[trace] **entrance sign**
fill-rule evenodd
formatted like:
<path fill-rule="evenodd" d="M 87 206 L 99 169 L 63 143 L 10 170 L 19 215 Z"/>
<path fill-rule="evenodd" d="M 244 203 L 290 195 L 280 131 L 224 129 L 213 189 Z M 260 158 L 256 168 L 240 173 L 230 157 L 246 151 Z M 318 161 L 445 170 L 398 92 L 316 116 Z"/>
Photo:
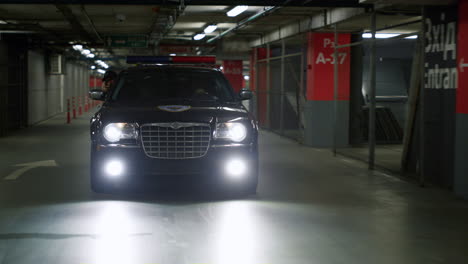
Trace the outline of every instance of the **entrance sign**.
<path fill-rule="evenodd" d="M 123 47 L 136 48 L 146 48 L 148 45 L 148 37 L 145 35 L 108 35 L 110 36 L 105 36 L 104 41 L 105 39 L 105 45 L 109 47 L 119 48 Z"/>

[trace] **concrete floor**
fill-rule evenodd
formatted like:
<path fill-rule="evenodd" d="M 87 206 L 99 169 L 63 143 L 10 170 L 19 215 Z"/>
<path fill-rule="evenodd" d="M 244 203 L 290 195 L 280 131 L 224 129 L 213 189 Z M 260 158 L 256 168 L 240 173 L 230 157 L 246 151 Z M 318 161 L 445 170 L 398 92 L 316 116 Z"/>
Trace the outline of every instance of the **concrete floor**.
<path fill-rule="evenodd" d="M 380 167 L 393 172 L 398 173 L 401 171 L 401 161 L 403 153 L 403 144 L 384 145 L 386 144 L 377 144 L 375 150 L 375 164 Z M 340 154 L 348 157 L 357 159 L 362 161 L 367 162 L 369 158 L 369 149 L 368 145 L 363 145 L 361 146 L 356 146 L 344 148 L 340 148 L 336 151 Z"/>
<path fill-rule="evenodd" d="M 333 158 L 329 151 L 308 148 L 266 132 L 261 133 L 261 177 L 258 195 L 240 199 L 194 194 L 135 196 L 95 195 L 89 190 L 88 169 L 89 150 L 88 133 L 88 116 L 82 117 L 71 125 L 64 125 L 64 116 L 59 116 L 38 126 L 20 131 L 14 135 L 0 140 L 0 264 L 43 264 L 115 264 L 126 263 L 145 264 L 156 263 L 219 264 L 223 263 L 250 264 L 318 263 L 322 264 L 403 263 L 468 263 L 468 202 L 457 199 L 445 191 L 434 189 L 423 189 L 380 172 L 369 172 L 362 163 L 344 158 Z M 59 166 L 31 168 L 15 180 L 3 179 L 20 168 L 13 165 L 53 159 Z"/>

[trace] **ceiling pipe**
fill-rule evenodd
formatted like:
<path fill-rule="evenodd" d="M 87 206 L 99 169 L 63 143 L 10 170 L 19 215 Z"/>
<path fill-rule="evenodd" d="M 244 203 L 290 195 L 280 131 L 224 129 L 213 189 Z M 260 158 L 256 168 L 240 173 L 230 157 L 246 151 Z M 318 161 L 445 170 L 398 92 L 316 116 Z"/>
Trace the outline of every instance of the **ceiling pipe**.
<path fill-rule="evenodd" d="M 267 7 L 263 10 L 245 19 L 240 22 L 235 26 L 223 32 L 219 35 L 212 38 L 207 41 L 207 43 L 210 43 L 214 41 L 223 37 L 233 31 L 240 29 L 244 27 L 248 24 L 261 17 L 264 16 L 268 15 L 276 11 L 282 7 L 283 6 L 285 6 L 291 2 L 293 1 L 291 0 L 285 0 L 281 6 L 273 6 Z"/>
<path fill-rule="evenodd" d="M 43 34 L 43 33 L 38 31 L 24 30 L 4 30 L 0 29 L 0 34 Z"/>
<path fill-rule="evenodd" d="M 220 34 L 208 40 L 207 39 L 207 43 L 210 43 L 217 40 L 234 31 L 240 29 L 244 27 L 248 24 L 261 17 L 269 14 L 272 13 L 281 8 L 280 6 L 270 6 L 272 7 L 268 7 L 261 11 L 245 19 L 240 22 L 235 26 L 228 29 L 224 31 Z M 283 3 L 286 4 L 290 1 L 290 0 Z"/>
<path fill-rule="evenodd" d="M 89 16 L 84 6 L 85 5 L 81 5 L 81 10 L 82 12 L 85 16 L 89 24 L 90 24 L 93 31 L 100 42 L 104 42 L 103 38 L 101 36 L 98 32 L 94 24 L 94 23 Z"/>

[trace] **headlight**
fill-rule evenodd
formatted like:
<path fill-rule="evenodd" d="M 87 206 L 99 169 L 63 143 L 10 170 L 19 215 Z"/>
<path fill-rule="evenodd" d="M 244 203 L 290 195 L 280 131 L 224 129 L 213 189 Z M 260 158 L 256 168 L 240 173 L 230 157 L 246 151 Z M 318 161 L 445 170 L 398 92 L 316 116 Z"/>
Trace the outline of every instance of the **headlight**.
<path fill-rule="evenodd" d="M 103 131 L 104 138 L 108 141 L 112 143 L 120 141 L 122 139 L 136 139 L 138 135 L 137 129 L 136 128 L 136 124 L 130 123 L 111 123 L 107 125 L 106 125 Z"/>
<path fill-rule="evenodd" d="M 221 123 L 217 124 L 215 133 L 214 135 L 216 139 L 229 139 L 236 142 L 240 142 L 242 141 L 246 138 L 247 134 L 247 130 L 246 126 L 241 123 L 237 123 L 233 122 L 234 123 Z"/>

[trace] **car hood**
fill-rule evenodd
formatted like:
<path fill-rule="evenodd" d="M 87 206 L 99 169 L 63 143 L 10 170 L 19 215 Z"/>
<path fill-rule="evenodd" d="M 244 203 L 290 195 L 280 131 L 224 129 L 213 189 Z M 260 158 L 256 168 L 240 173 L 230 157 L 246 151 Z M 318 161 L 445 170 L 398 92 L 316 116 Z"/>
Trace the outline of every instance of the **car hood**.
<path fill-rule="evenodd" d="M 211 123 L 216 120 L 223 122 L 238 118 L 248 117 L 248 112 L 240 105 L 220 105 L 216 106 L 196 105 L 183 105 L 186 110 L 178 112 L 171 112 L 171 109 L 165 110 L 164 109 L 166 105 L 162 105 L 135 107 L 137 106 L 112 106 L 114 105 L 103 106 L 99 112 L 102 121 L 107 123 L 114 122 L 124 122 L 144 124 L 145 123 L 172 122 L 192 122 Z"/>

